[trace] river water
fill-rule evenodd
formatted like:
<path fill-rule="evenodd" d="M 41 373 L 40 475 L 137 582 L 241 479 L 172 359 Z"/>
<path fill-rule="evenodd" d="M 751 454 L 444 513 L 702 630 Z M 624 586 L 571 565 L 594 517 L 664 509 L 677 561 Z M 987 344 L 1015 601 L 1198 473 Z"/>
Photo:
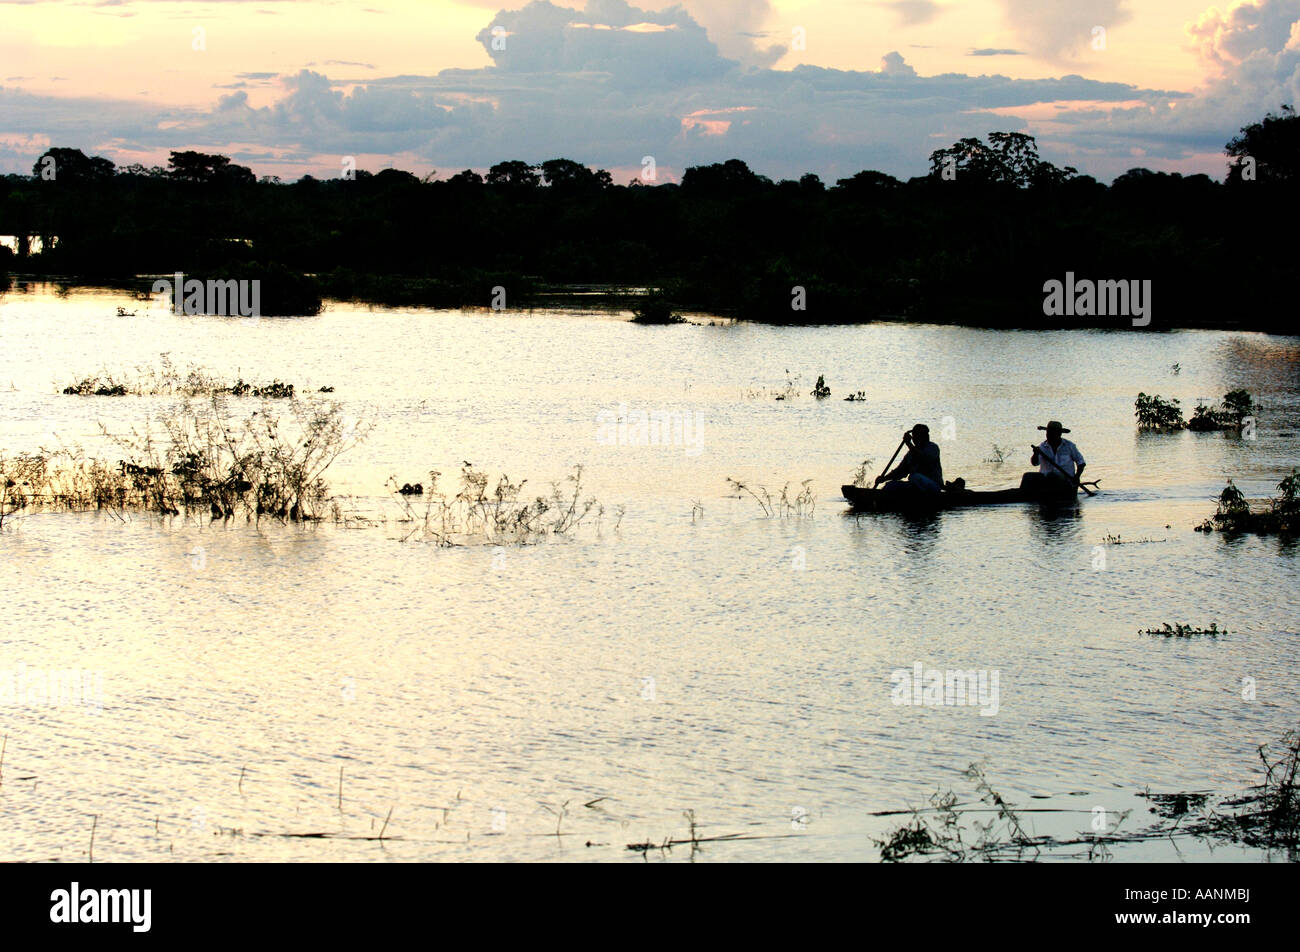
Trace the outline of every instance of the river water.
<path fill-rule="evenodd" d="M 1026 815 L 1036 832 L 1087 833 L 1099 808 L 1143 823 L 1138 790 L 1235 792 L 1259 779 L 1254 748 L 1300 723 L 1300 572 L 1296 549 L 1273 539 L 1196 534 L 1228 476 L 1252 496 L 1266 496 L 1300 458 L 1300 338 L 1193 331 L 1009 331 L 903 324 L 794 329 L 723 322 L 641 328 L 612 313 L 390 310 L 333 304 L 317 318 L 244 320 L 177 316 L 119 291 L 30 284 L 0 296 L 0 453 L 75 445 L 114 456 L 101 434 L 143 429 L 173 397 L 65 397 L 61 387 L 93 372 L 195 365 L 222 377 L 294 382 L 301 394 L 322 387 L 369 436 L 328 471 L 333 490 L 376 520 L 366 528 L 49 513 L 22 516 L 0 532 L 0 679 L 1 722 L 0 859 L 84 859 L 107 860 L 643 860 L 627 844 L 686 837 L 691 810 L 701 836 L 753 837 L 647 854 L 652 861 L 875 859 L 876 839 L 898 822 L 870 814 L 922 805 L 937 788 L 977 799 L 962 771 L 975 760 L 1007 800 L 1052 811 Z M 980 489 L 1014 486 L 1047 419 L 1064 420 L 1105 492 L 1062 517 L 1019 506 L 949 512 L 930 519 L 848 515 L 839 488 L 867 457 L 879 473 L 908 425 L 926 421 L 941 446 L 946 476 Z M 434 468 L 452 488 L 463 461 L 544 488 L 583 465 L 583 486 L 606 510 L 570 537 L 510 548 L 405 543 L 385 480 L 424 481 Z M 1186 408 L 1243 386 L 1262 404 L 1255 440 L 1221 434 L 1138 435 L 1131 408 L 1138 390 L 1180 398 Z M 991 690 L 982 706 L 901 704 L 893 676 L 916 666 L 977 671 Z M 653 446 L 619 439 L 610 414 L 680 413 L 691 428 Z M 813 512 L 768 516 L 751 497 L 735 498 L 728 477 L 777 493 L 811 479 Z M 94 689 L 50 703 L 29 689 L 32 672 L 79 672 Z M 1137 634 L 1165 622 L 1228 628 L 1225 638 L 1164 639 Z M 1178 858 L 1169 843 L 1120 847 L 1120 858 Z M 826 401 L 808 396 L 818 374 L 833 390 Z M 1259 859 L 1250 851 L 1216 848 L 1214 858 Z"/>

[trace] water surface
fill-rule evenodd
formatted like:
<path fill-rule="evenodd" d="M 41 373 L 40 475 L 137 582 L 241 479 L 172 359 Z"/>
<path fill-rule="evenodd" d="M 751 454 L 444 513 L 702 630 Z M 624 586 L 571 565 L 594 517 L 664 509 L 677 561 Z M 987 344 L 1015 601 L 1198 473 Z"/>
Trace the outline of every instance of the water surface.
<path fill-rule="evenodd" d="M 0 706 L 7 742 L 0 793 L 0 859 L 84 859 L 95 823 L 95 860 L 368 860 L 535 859 L 641 861 L 625 844 L 683 835 L 692 809 L 703 835 L 744 832 L 765 838 L 704 847 L 695 860 L 871 859 L 888 822 L 869 813 L 920 804 L 938 787 L 971 795 L 960 771 L 977 759 L 1008 800 L 1079 811 L 1033 816 L 1035 830 L 1088 831 L 1092 808 L 1146 810 L 1134 791 L 1235 790 L 1256 780 L 1254 748 L 1298 723 L 1297 552 L 1278 540 L 1193 533 L 1229 475 L 1251 495 L 1266 495 L 1300 457 L 1300 339 L 1228 332 L 1002 331 L 910 325 L 786 328 L 751 325 L 640 327 L 603 313 L 388 310 L 335 304 L 316 318 L 240 320 L 175 316 L 112 291 L 35 286 L 0 296 L 0 451 L 76 445 L 117 457 L 101 432 L 142 431 L 172 397 L 64 397 L 60 388 L 89 373 L 190 363 L 231 379 L 292 381 L 302 393 L 324 386 L 370 437 L 329 472 L 334 490 L 385 523 L 364 529 L 70 514 L 28 515 L 0 535 L 0 583 L 6 593 L 0 671 L 78 669 L 102 678 L 102 704 Z M 1019 506 L 944 513 L 930 519 L 846 515 L 839 488 L 868 456 L 878 472 L 909 425 L 923 420 L 939 438 L 946 475 L 982 489 L 1016 485 L 1040 423 L 1063 419 L 1107 492 L 1062 517 Z M 577 466 L 606 514 L 570 538 L 504 550 L 403 543 L 385 480 L 427 482 L 433 468 L 453 490 L 463 461 L 545 490 Z M 1245 386 L 1264 404 L 1255 441 L 1222 434 L 1138 435 L 1131 408 L 1138 390 L 1194 402 Z M 998 673 L 998 711 L 893 704 L 890 673 L 915 665 Z M 694 445 L 603 445 L 597 418 L 625 407 L 698 420 Z M 817 508 L 806 518 L 766 518 L 752 498 L 730 498 L 728 476 L 775 492 L 810 479 Z M 1148 639 L 1136 630 L 1168 621 L 1229 628 L 1218 640 Z M 1146 845 L 1120 855 L 1176 859 L 1167 846 Z M 806 395 L 821 373 L 834 393 L 823 402 Z M 1242 678 L 1255 678 L 1256 699 L 1243 700 Z M 310 831 L 359 839 L 279 837 Z M 798 396 L 772 399 L 794 379 Z M 1219 849 L 1215 859 L 1258 857 Z"/>

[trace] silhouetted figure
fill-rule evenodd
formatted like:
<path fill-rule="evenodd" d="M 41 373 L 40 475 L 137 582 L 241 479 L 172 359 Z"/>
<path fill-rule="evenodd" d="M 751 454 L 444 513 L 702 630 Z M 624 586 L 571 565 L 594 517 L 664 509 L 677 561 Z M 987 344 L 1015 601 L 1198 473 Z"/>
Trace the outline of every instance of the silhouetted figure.
<path fill-rule="evenodd" d="M 1062 434 L 1072 432 L 1054 420 L 1037 429 L 1046 431 L 1046 439 L 1033 449 L 1030 465 L 1037 465 L 1042 476 L 1051 480 L 1052 491 L 1066 496 L 1078 491 L 1076 486 L 1087 463 L 1075 443 L 1063 438 Z"/>
<path fill-rule="evenodd" d="M 939 447 L 930 441 L 928 425 L 918 423 L 904 435 L 903 440 L 909 449 L 900 464 L 891 472 L 877 477 L 874 484 L 886 483 L 885 491 L 893 491 L 907 489 L 938 493 L 944 489 Z"/>

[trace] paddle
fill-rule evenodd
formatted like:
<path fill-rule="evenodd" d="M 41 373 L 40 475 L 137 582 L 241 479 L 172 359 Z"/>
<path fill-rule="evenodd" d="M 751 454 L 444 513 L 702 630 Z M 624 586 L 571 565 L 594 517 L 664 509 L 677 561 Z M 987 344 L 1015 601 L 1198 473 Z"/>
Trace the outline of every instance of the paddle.
<path fill-rule="evenodd" d="M 1047 461 L 1051 464 L 1076 487 L 1076 490 L 1081 489 L 1090 496 L 1094 496 L 1097 494 L 1089 489 L 1079 481 L 1076 476 L 1072 476 L 1063 469 L 1053 458 L 1043 455 L 1038 446 L 1031 445 L 1034 454 Z"/>
<path fill-rule="evenodd" d="M 907 438 L 911 431 L 909 430 L 904 435 L 902 440 L 884 469 L 873 485 L 878 485 L 886 473 L 888 473 L 899 453 L 907 442 Z"/>

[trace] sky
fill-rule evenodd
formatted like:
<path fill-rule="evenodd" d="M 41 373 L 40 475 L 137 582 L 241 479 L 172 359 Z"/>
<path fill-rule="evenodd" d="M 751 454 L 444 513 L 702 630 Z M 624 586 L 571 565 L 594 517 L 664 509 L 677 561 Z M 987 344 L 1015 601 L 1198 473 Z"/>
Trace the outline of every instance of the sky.
<path fill-rule="evenodd" d="M 676 181 L 687 166 L 736 158 L 777 179 L 813 172 L 830 181 L 872 168 L 905 178 L 928 171 L 928 154 L 961 138 L 1001 130 L 1034 134 L 1044 157 L 1107 181 L 1135 166 L 1224 177 L 1223 145 L 1242 126 L 1300 98 L 1300 0 L 1249 0 L 1212 6 L 1205 0 L 582 0 L 516 2 L 447 0 L 0 0 L 0 172 L 28 172 L 50 146 L 74 147 L 125 164 L 165 165 L 169 150 L 189 149 L 226 154 L 260 175 L 338 177 L 350 156 L 361 169 L 395 167 L 440 177 L 514 158 L 534 163 L 561 156 L 610 170 L 621 183 L 653 166 L 657 181 Z"/>

